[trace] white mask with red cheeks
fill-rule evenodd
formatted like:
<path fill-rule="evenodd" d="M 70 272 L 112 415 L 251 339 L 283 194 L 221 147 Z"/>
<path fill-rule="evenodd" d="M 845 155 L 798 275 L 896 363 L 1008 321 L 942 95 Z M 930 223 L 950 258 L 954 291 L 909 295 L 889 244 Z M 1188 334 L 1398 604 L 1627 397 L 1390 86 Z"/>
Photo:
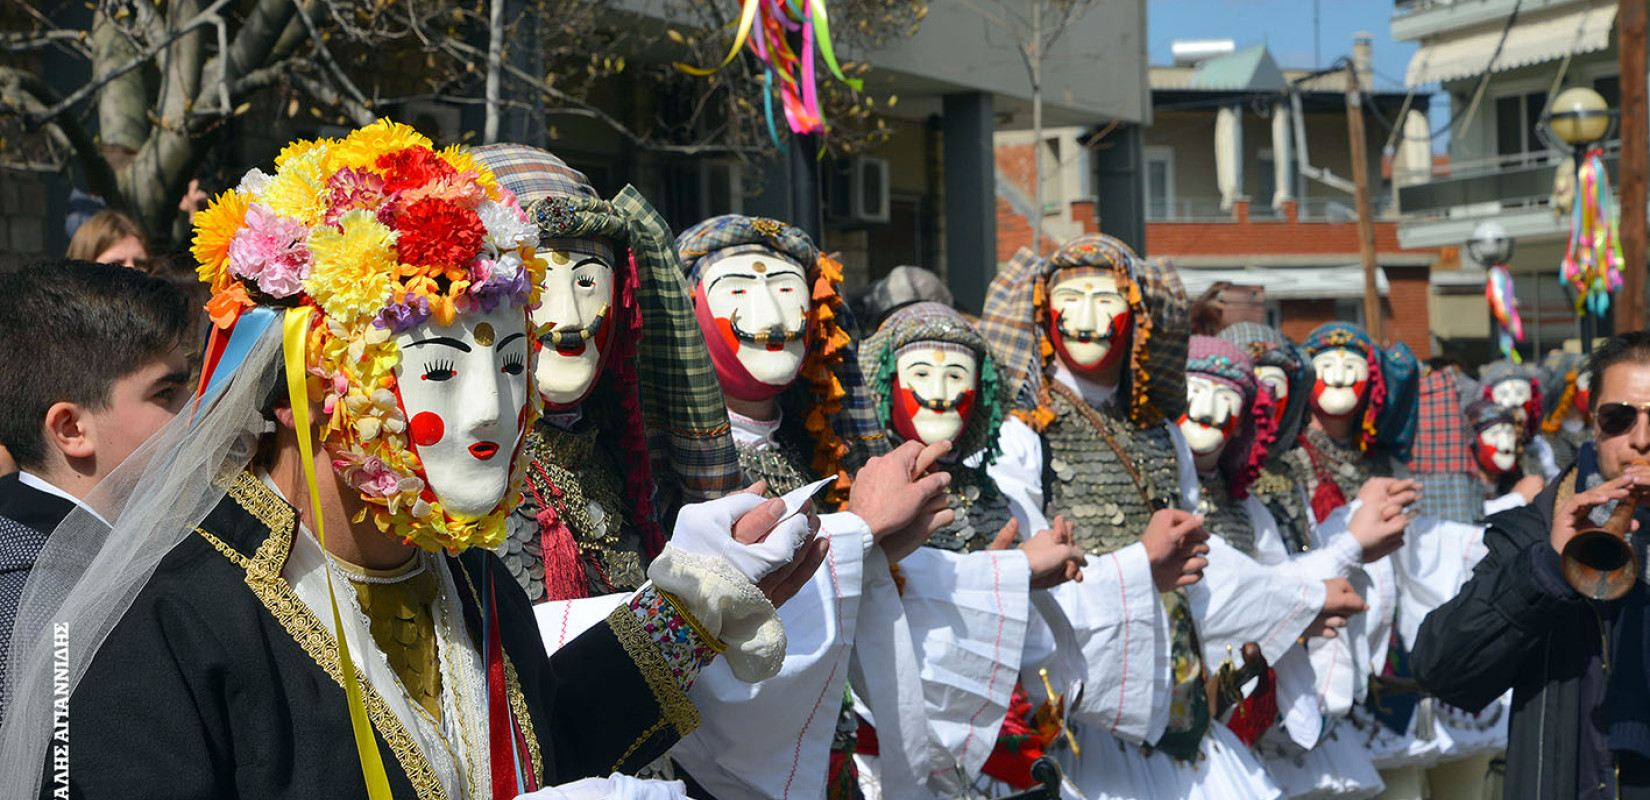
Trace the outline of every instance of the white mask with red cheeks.
<path fill-rule="evenodd" d="M 1179 426 L 1192 452 L 1198 469 L 1205 472 L 1215 469 L 1244 412 L 1242 393 L 1227 385 L 1193 373 L 1186 376 L 1188 399 L 1187 413 L 1180 419 Z"/>
<path fill-rule="evenodd" d="M 894 430 L 907 440 L 928 444 L 953 440 L 962 433 L 972 411 L 978 389 L 978 361 L 973 352 L 933 342 L 916 342 L 901 349 L 896 355 L 896 376 L 893 388 L 894 398 L 890 415 Z"/>
<path fill-rule="evenodd" d="M 1491 399 L 1498 405 L 1510 411 L 1522 422 L 1528 412 L 1527 405 L 1533 397 L 1533 387 L 1529 381 L 1515 378 L 1501 381 L 1491 388 Z"/>
<path fill-rule="evenodd" d="M 472 521 L 495 511 L 508 490 L 515 456 L 523 439 L 523 421 L 528 409 L 528 380 L 529 348 L 526 313 L 518 306 L 503 305 L 489 313 L 460 314 L 450 326 L 427 321 L 393 337 L 402 359 L 396 370 L 397 393 L 408 422 L 408 437 L 422 465 L 428 488 L 453 520 Z"/>
<path fill-rule="evenodd" d="M 1312 406 L 1315 411 L 1326 416 L 1339 418 L 1353 415 L 1361 410 L 1368 398 L 1369 386 L 1369 363 L 1361 354 L 1345 348 L 1332 348 L 1314 355 L 1312 361 L 1317 376 L 1313 391 Z"/>
<path fill-rule="evenodd" d="M 695 296 L 698 318 L 725 392 L 744 400 L 763 400 L 777 395 L 796 380 L 807 353 L 806 335 L 811 307 L 809 285 L 803 267 L 773 252 L 742 252 L 719 259 L 704 269 Z"/>
<path fill-rule="evenodd" d="M 610 348 L 617 285 L 611 251 L 593 244 L 573 244 L 540 253 L 548 265 L 542 286 L 540 306 L 532 312 L 533 324 L 541 332 L 540 341 L 543 345 L 534 374 L 535 382 L 549 410 L 564 410 L 577 406 L 590 392 L 600 374 Z"/>
<path fill-rule="evenodd" d="M 1132 330 L 1132 311 L 1115 275 L 1107 271 L 1085 271 L 1079 274 L 1057 279 L 1051 284 L 1049 298 L 1051 344 L 1067 367 L 1080 374 L 1097 374 L 1116 364 L 1127 350 Z"/>
<path fill-rule="evenodd" d="M 1514 424 L 1504 422 L 1490 426 L 1478 434 L 1477 453 L 1479 463 L 1490 474 L 1499 476 L 1513 471 L 1518 465 L 1519 430 Z"/>
<path fill-rule="evenodd" d="M 1287 373 L 1282 367 L 1267 365 L 1256 366 L 1254 370 L 1257 382 L 1269 388 L 1274 399 L 1273 414 L 1274 422 L 1281 425 L 1286 410 L 1290 387 L 1290 381 Z"/>

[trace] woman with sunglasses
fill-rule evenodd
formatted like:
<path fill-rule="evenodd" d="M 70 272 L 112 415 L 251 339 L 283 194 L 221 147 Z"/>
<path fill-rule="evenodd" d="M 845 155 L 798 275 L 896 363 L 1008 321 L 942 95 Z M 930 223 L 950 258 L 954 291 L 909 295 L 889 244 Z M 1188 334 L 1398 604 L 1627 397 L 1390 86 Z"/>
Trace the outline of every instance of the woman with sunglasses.
<path fill-rule="evenodd" d="M 1578 530 L 1595 527 L 1638 486 L 1650 486 L 1650 336 L 1648 331 L 1614 337 L 1593 353 L 1587 367 L 1593 378 L 1591 440 L 1582 445 L 1574 462 L 1529 505 L 1489 517 L 1485 540 L 1488 552 L 1458 595 L 1424 619 L 1413 654 L 1412 669 L 1423 685 L 1441 700 L 1473 712 L 1486 706 L 1510 688 L 1514 692 L 1507 755 L 1506 798 L 1650 798 L 1650 674 L 1647 669 L 1650 590 L 1638 583 L 1619 601 L 1590 601 L 1564 580 L 1559 554 Z M 1638 510 L 1632 528 L 1640 528 L 1650 510 Z M 1641 564 L 1645 563 L 1643 545 L 1635 544 Z"/>

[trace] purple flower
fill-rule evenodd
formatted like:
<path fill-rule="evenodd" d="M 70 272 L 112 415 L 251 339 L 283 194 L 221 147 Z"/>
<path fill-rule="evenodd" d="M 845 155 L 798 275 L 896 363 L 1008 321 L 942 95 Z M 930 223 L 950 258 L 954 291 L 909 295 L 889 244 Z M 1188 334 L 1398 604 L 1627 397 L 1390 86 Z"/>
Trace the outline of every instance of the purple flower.
<path fill-rule="evenodd" d="M 392 304 L 386 307 L 373 322 L 377 327 L 388 330 L 393 334 L 399 334 L 422 323 L 430 317 L 430 309 L 428 301 L 424 296 L 408 293 L 404 302 Z"/>

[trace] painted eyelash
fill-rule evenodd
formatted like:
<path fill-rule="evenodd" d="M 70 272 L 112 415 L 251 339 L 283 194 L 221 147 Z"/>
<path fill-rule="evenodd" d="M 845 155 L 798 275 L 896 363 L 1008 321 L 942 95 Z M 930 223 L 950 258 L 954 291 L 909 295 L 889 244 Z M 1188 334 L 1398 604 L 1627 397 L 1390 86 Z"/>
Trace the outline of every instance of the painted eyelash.
<path fill-rule="evenodd" d="M 444 380 L 456 376 L 456 365 L 453 361 L 447 360 L 437 360 L 426 365 L 422 379 L 427 380 Z M 432 378 L 431 376 L 437 373 L 447 373 L 446 378 Z"/>

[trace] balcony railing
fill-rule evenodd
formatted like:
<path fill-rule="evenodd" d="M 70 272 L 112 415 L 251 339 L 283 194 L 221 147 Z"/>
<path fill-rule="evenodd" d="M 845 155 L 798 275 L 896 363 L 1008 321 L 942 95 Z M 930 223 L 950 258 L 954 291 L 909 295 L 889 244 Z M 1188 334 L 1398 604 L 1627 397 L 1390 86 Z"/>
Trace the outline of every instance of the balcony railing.
<path fill-rule="evenodd" d="M 1185 198 L 1170 200 L 1155 199 L 1147 202 L 1147 222 L 1226 222 L 1235 221 L 1232 209 L 1222 209 L 1220 197 L 1201 197 Z"/>
<path fill-rule="evenodd" d="M 1200 198 L 1178 198 L 1172 203 L 1156 202 L 1148 203 L 1147 222 L 1237 222 L 1237 208 L 1222 209 L 1220 197 L 1204 197 Z M 1357 219 L 1355 202 L 1350 198 L 1307 197 L 1295 199 L 1295 221 L 1303 223 L 1354 223 Z M 1287 220 L 1286 209 L 1273 208 L 1269 202 L 1260 202 L 1252 199 L 1248 201 L 1247 212 L 1249 221 L 1261 223 L 1283 222 Z M 1389 195 L 1380 194 L 1371 198 L 1372 212 L 1376 220 L 1390 220 L 1396 217 L 1394 202 Z"/>
<path fill-rule="evenodd" d="M 1455 161 L 1449 165 L 1448 174 L 1426 182 L 1399 187 L 1399 207 L 1405 220 L 1435 219 L 1461 213 L 1461 209 L 1496 204 L 1502 209 L 1541 207 L 1549 204 L 1556 170 L 1567 161 L 1568 155 L 1549 151 L 1539 151 L 1468 161 Z M 1620 141 L 1612 140 L 1603 144 L 1605 166 L 1614 177 L 1619 160 Z"/>

